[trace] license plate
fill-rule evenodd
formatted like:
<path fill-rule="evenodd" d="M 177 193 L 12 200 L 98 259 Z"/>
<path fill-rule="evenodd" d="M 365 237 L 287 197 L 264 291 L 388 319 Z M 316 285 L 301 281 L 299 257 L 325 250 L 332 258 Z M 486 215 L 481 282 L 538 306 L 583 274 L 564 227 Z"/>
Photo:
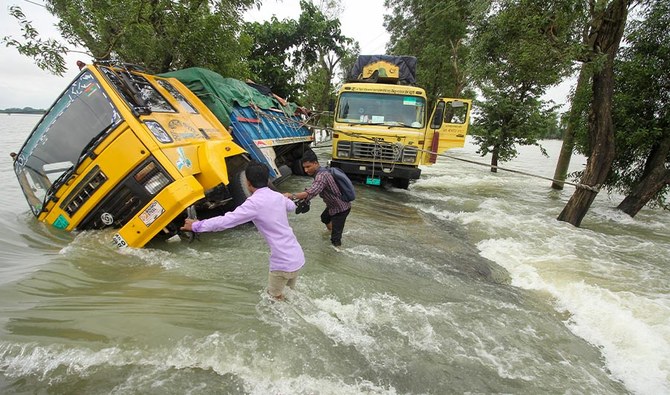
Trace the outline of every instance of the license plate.
<path fill-rule="evenodd" d="M 366 184 L 369 185 L 374 185 L 379 186 L 381 183 L 381 178 L 366 177 Z"/>
<path fill-rule="evenodd" d="M 113 237 L 113 241 L 116 246 L 120 248 L 129 246 L 128 245 L 126 241 L 125 241 L 121 235 L 117 233 Z"/>
<path fill-rule="evenodd" d="M 143 211 L 139 216 L 143 223 L 148 227 L 165 211 L 161 205 L 156 201 L 155 201 L 150 204 L 148 208 Z"/>

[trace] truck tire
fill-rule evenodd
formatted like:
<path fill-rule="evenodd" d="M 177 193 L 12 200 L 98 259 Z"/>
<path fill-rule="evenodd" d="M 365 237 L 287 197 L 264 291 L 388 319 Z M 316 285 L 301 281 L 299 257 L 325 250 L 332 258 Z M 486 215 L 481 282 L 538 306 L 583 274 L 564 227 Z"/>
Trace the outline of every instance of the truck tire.
<path fill-rule="evenodd" d="M 251 194 L 250 190 L 248 189 L 246 176 L 244 170 L 241 170 L 234 175 L 230 181 L 229 186 L 233 201 L 234 207 L 237 207 L 243 203 Z"/>
<path fill-rule="evenodd" d="M 393 177 L 392 182 L 393 187 L 400 189 L 408 189 L 410 181 L 409 179 L 401 178 L 394 178 Z"/>

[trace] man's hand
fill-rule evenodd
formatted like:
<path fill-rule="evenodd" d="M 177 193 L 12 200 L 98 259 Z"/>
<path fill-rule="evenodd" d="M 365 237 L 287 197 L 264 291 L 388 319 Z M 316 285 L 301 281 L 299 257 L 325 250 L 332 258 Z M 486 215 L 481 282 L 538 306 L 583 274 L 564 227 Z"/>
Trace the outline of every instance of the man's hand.
<path fill-rule="evenodd" d="M 185 221 L 184 226 L 183 226 L 179 229 L 186 231 L 192 231 L 192 224 L 197 221 L 188 217 Z"/>
<path fill-rule="evenodd" d="M 287 192 L 282 194 L 287 198 L 292 199 L 294 199 L 295 195 L 291 193 Z"/>

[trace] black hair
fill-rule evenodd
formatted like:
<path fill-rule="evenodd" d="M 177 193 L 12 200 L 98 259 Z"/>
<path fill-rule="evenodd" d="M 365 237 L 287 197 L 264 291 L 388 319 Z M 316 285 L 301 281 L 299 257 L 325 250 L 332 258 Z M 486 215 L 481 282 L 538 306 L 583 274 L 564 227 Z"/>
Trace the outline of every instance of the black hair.
<path fill-rule="evenodd" d="M 251 161 L 247 166 L 245 170 L 245 175 L 247 179 L 255 189 L 256 188 L 268 187 L 269 175 L 269 170 L 267 166 L 259 162 L 255 161 Z"/>
<path fill-rule="evenodd" d="M 315 153 L 311 150 L 308 150 L 304 152 L 301 160 L 302 163 L 309 162 L 317 162 L 318 164 L 318 159 Z"/>

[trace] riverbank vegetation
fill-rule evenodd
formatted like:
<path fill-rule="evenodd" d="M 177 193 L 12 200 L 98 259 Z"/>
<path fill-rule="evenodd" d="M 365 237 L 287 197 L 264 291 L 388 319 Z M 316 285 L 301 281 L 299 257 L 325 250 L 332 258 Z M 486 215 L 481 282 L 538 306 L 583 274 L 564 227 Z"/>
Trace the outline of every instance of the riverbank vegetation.
<path fill-rule="evenodd" d="M 43 114 L 47 111 L 44 109 L 35 109 L 31 107 L 26 107 L 22 108 L 12 108 L 0 109 L 0 113 L 9 114 Z"/>

